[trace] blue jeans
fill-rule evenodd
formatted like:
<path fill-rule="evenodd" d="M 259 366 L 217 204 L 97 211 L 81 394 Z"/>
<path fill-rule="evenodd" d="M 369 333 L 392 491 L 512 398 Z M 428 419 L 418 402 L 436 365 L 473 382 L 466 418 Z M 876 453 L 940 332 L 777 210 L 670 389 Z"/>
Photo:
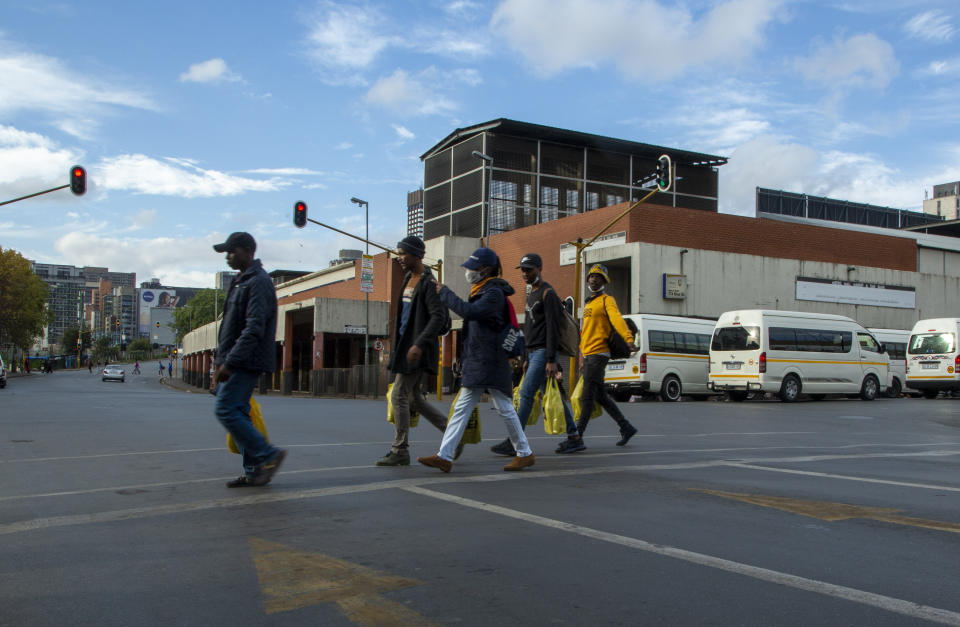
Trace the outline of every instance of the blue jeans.
<path fill-rule="evenodd" d="M 547 362 L 545 348 L 538 348 L 528 354 L 528 366 L 525 374 L 520 392 L 520 402 L 517 412 L 521 425 L 525 428 L 529 416 L 532 409 L 535 395 L 537 391 L 545 387 L 546 377 L 544 369 Z M 564 398 L 563 403 L 567 434 L 571 436 L 578 436 L 577 426 L 574 421 L 572 411 L 568 400 Z"/>
<path fill-rule="evenodd" d="M 258 373 L 246 371 L 234 371 L 230 378 L 218 384 L 216 390 L 215 414 L 220 422 L 233 437 L 238 449 L 241 453 L 244 472 L 247 477 L 252 477 L 257 467 L 273 458 L 280 450 L 268 443 L 261 433 L 254 427 L 250 417 L 250 399 L 259 377 Z"/>
<path fill-rule="evenodd" d="M 444 432 L 438 456 L 448 461 L 453 461 L 456 448 L 462 437 L 474 407 L 478 404 L 484 392 L 484 388 L 473 388 L 461 387 L 453 412 Z M 532 451 L 522 429 L 510 397 L 500 390 L 491 388 L 487 391 L 496 410 L 504 419 L 509 438 L 520 458 L 531 455 Z"/>

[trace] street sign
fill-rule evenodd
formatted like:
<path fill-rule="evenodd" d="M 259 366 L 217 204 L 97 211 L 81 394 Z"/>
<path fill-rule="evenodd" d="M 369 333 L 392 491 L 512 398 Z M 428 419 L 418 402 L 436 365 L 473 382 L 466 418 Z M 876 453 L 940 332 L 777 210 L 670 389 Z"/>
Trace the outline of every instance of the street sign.
<path fill-rule="evenodd" d="M 358 325 L 344 324 L 344 333 L 349 334 L 353 334 L 364 335 L 366 332 L 366 326 Z"/>
<path fill-rule="evenodd" d="M 380 339 L 376 339 L 373 344 L 373 346 L 374 350 L 378 351 L 382 351 L 384 347 L 383 343 Z"/>
<path fill-rule="evenodd" d="M 371 293 L 373 292 L 373 256 L 364 254 L 361 259 L 361 280 L 360 289 L 362 292 Z"/>

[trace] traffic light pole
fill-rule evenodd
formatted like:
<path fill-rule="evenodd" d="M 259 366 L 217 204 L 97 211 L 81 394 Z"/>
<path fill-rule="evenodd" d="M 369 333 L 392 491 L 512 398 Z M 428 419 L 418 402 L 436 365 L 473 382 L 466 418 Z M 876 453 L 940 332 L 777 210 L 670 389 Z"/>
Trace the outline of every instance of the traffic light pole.
<path fill-rule="evenodd" d="M 31 194 L 10 200 L 6 201 L 0 202 L 0 206 L 1 206 L 23 200 L 49 193 L 63 189 L 71 187 L 70 183 L 60 186 L 39 192 Z"/>

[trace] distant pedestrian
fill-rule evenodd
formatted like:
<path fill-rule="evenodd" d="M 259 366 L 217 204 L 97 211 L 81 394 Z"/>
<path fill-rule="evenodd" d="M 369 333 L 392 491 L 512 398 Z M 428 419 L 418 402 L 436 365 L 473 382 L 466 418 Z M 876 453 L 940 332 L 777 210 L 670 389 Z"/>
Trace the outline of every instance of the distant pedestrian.
<path fill-rule="evenodd" d="M 525 428 L 538 390 L 542 389 L 549 378 L 560 379 L 558 353 L 560 341 L 560 324 L 563 314 L 563 305 L 553 287 L 542 278 L 542 258 L 536 253 L 527 253 L 520 261 L 519 269 L 527 287 L 524 324 L 524 335 L 527 351 L 527 365 L 519 394 L 520 400 L 517 411 L 521 426 Z M 568 438 L 556 449 L 556 453 L 571 453 L 585 450 L 568 401 L 563 398 L 563 406 Z M 492 452 L 503 455 L 514 455 L 515 451 L 509 439 L 491 447 Z"/>
<path fill-rule="evenodd" d="M 172 378 L 172 373 L 173 365 L 171 360 L 168 364 L 167 369 L 169 378 L 173 379 Z"/>
<path fill-rule="evenodd" d="M 398 262 L 406 272 L 401 289 L 401 305 L 398 309 L 395 326 L 394 349 L 388 366 L 394 377 L 390 401 L 393 407 L 395 439 L 388 454 L 376 462 L 377 466 L 405 466 L 410 464 L 409 445 L 410 413 L 416 411 L 442 432 L 446 428 L 447 417 L 425 399 L 421 387 L 426 375 L 436 375 L 439 354 L 438 337 L 446 318 L 445 309 L 435 288 L 436 280 L 430 269 L 423 265 L 425 250 L 424 242 L 418 236 L 409 236 L 398 242 Z"/>
<path fill-rule="evenodd" d="M 217 418 L 232 436 L 242 456 L 244 474 L 226 484 L 229 488 L 267 485 L 278 470 L 287 452 L 270 444 L 254 426 L 250 416 L 250 400 L 260 374 L 275 371 L 275 342 L 277 319 L 277 300 L 274 285 L 259 259 L 254 258 L 257 243 L 249 233 L 235 231 L 224 243 L 213 246 L 216 252 L 226 252 L 227 265 L 240 272 L 228 290 L 219 334 L 213 381 L 217 384 L 215 411 Z"/>
<path fill-rule="evenodd" d="M 163 364 L 161 359 L 159 362 L 158 360 L 159 372 L 159 377 L 163 380 L 165 368 Z"/>
<path fill-rule="evenodd" d="M 610 358 L 609 337 L 614 328 L 632 349 L 636 351 L 633 337 L 617 306 L 615 299 L 604 292 L 609 280 L 609 273 L 603 264 L 595 264 L 590 270 L 587 279 L 590 294 L 585 302 L 581 327 L 580 351 L 582 355 L 582 378 L 581 405 L 578 428 L 581 438 L 586 428 L 595 403 L 599 403 L 617 424 L 622 438 L 615 444 L 622 447 L 637 433 L 637 429 L 626 420 L 616 403 L 607 395 L 604 385 L 605 367 Z"/>
<path fill-rule="evenodd" d="M 88 358 L 87 361 L 88 370 L 91 375 L 92 373 L 93 367 L 93 363 L 91 359 Z"/>
<path fill-rule="evenodd" d="M 444 285 L 437 284 L 437 290 L 444 304 L 464 319 L 462 369 L 462 386 L 438 453 L 432 456 L 417 458 L 422 464 L 450 472 L 456 448 L 462 437 L 470 415 L 486 389 L 489 394 L 496 410 L 503 417 L 511 443 L 517 452 L 517 457 L 504 467 L 504 471 L 518 471 L 535 464 L 535 460 L 512 403 L 511 372 L 506 353 L 500 345 L 499 334 L 509 324 L 507 297 L 515 292 L 508 283 L 499 277 L 502 271 L 498 256 L 490 248 L 478 248 L 463 264 L 466 278 L 471 287 L 468 301 L 463 301 Z"/>

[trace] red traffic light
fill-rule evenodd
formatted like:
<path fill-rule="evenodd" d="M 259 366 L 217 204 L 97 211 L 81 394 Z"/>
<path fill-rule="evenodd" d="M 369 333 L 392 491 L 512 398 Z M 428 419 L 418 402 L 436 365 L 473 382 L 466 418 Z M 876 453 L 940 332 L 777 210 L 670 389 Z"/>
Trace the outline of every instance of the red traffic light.
<path fill-rule="evenodd" d="M 84 168 L 78 165 L 76 165 L 71 168 L 70 175 L 70 185 L 72 193 L 79 196 L 84 194 L 86 190 L 86 173 Z"/>
<path fill-rule="evenodd" d="M 307 220 L 307 206 L 305 202 L 301 201 L 297 201 L 294 206 L 294 211 L 293 220 L 294 224 L 297 228 L 301 228 L 305 227 Z"/>

